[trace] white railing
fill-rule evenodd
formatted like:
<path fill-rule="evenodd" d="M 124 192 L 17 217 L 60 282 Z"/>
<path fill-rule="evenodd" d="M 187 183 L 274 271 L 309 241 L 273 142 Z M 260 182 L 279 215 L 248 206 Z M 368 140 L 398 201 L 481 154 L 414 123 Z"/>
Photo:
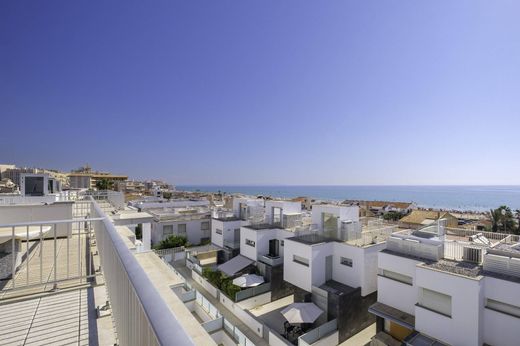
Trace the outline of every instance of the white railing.
<path fill-rule="evenodd" d="M 0 238 L 4 240 L 0 245 L 2 253 L 7 251 L 8 255 L 2 257 L 0 278 L 9 279 L 1 290 L 5 291 L 12 291 L 43 286 L 43 290 L 57 289 L 60 283 L 77 280 L 79 285 L 96 276 L 93 266 L 89 242 L 93 236 L 93 224 L 102 219 L 98 218 L 84 218 L 82 219 L 38 221 L 6 224 L 0 225 Z"/>
<path fill-rule="evenodd" d="M 513 235 L 504 233 L 494 232 L 478 231 L 462 229 L 454 228 L 446 228 L 446 234 L 448 235 L 461 237 L 469 239 L 470 237 L 478 235 L 482 235 L 488 239 L 496 241 L 500 241 L 508 237 L 513 241 L 520 242 L 520 235 Z"/>
<path fill-rule="evenodd" d="M 93 202 L 93 215 L 103 218 L 95 226 L 96 239 L 106 286 L 112 309 L 112 314 L 115 324 L 119 345 L 194 345 L 194 341 L 190 338 L 151 282 L 144 270 L 127 247 L 113 225 L 98 205 Z"/>
<path fill-rule="evenodd" d="M 125 201 L 124 194 L 118 191 L 104 190 L 98 191 L 84 191 L 82 194 L 85 196 L 92 196 L 93 200 L 100 201 L 104 200 L 110 203 L 114 208 L 119 209 L 123 209 L 125 205 Z"/>
<path fill-rule="evenodd" d="M 378 227 L 363 228 L 363 231 L 361 232 L 349 230 L 342 231 L 343 240 L 358 246 L 365 246 L 380 243 L 386 241 L 395 231 L 397 227 L 393 225 L 382 225 Z"/>
<path fill-rule="evenodd" d="M 52 195 L 42 196 L 33 196 L 11 195 L 4 196 L 0 196 L 0 205 L 19 205 L 42 204 L 50 204 L 56 202 L 56 196 Z"/>

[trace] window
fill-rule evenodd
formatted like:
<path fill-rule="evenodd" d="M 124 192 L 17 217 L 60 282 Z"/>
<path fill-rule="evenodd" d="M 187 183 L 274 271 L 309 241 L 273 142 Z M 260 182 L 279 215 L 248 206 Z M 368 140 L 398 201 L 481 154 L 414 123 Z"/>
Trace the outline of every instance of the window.
<path fill-rule="evenodd" d="M 208 221 L 203 221 L 205 222 L 201 222 L 201 230 L 209 230 L 210 228 L 210 222 Z"/>
<path fill-rule="evenodd" d="M 245 244 L 251 246 L 251 247 L 255 247 L 255 241 L 249 240 L 251 239 L 246 239 L 245 242 Z"/>
<path fill-rule="evenodd" d="M 216 230 L 216 234 L 218 234 L 222 235 L 223 231 L 222 230 L 217 228 Z"/>
<path fill-rule="evenodd" d="M 438 292 L 424 288 L 419 288 L 418 301 L 417 305 L 424 308 L 429 310 L 446 316 L 451 317 L 451 296 Z"/>
<path fill-rule="evenodd" d="M 380 275 L 386 278 L 393 280 L 410 285 L 414 284 L 413 283 L 413 278 L 409 276 L 405 275 L 395 272 L 384 269 L 380 269 Z"/>
<path fill-rule="evenodd" d="M 182 236 L 186 236 L 186 224 L 178 224 L 177 228 L 178 232 L 178 234 Z"/>
<path fill-rule="evenodd" d="M 283 248 L 284 244 L 284 240 L 281 240 L 280 242 L 280 246 L 282 246 Z"/>
<path fill-rule="evenodd" d="M 309 261 L 308 259 L 297 255 L 293 255 L 293 262 L 303 265 L 308 267 L 309 265 Z"/>
<path fill-rule="evenodd" d="M 164 225 L 163 228 L 163 238 L 165 238 L 171 235 L 173 235 L 173 225 Z"/>
<path fill-rule="evenodd" d="M 353 267 L 353 263 L 352 259 L 343 257 L 340 258 L 340 263 L 344 265 L 349 267 Z"/>
<path fill-rule="evenodd" d="M 486 308 L 499 312 L 507 314 L 516 317 L 520 318 L 520 307 L 491 299 L 487 298 L 489 299 L 486 299 Z"/>

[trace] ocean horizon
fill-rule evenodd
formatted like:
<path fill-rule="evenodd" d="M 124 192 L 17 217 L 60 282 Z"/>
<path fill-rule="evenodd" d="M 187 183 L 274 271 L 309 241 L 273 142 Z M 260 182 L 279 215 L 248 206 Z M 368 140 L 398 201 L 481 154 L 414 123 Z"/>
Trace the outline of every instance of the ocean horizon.
<path fill-rule="evenodd" d="M 188 191 L 239 193 L 250 195 L 259 195 L 286 198 L 305 196 L 320 200 L 342 201 L 347 200 L 366 200 L 371 201 L 375 200 L 407 202 L 414 202 L 420 207 L 450 210 L 473 211 L 484 211 L 504 205 L 514 210 L 520 208 L 520 185 L 515 185 L 179 185 L 176 190 Z"/>

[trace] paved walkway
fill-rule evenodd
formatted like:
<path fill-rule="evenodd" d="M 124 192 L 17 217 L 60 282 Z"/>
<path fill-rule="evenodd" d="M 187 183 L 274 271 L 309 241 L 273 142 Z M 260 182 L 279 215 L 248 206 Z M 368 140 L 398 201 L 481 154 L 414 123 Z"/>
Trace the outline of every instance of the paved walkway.
<path fill-rule="evenodd" d="M 97 345 L 97 332 L 95 328 L 90 331 L 91 337 L 89 337 L 89 299 L 91 300 L 92 289 L 79 289 L 65 292 L 8 304 L 0 305 L 0 345 L 88 345 L 91 339 L 90 345 Z M 91 307 L 90 318 L 95 320 L 95 312 Z"/>
<path fill-rule="evenodd" d="M 217 308 L 222 315 L 235 326 L 253 342 L 257 346 L 268 346 L 268 342 L 259 336 L 255 333 L 245 324 L 240 320 L 219 301 L 215 298 L 208 292 L 202 286 L 192 279 L 191 274 L 191 270 L 185 266 L 176 264 L 174 266 L 190 285 L 198 291 Z"/>

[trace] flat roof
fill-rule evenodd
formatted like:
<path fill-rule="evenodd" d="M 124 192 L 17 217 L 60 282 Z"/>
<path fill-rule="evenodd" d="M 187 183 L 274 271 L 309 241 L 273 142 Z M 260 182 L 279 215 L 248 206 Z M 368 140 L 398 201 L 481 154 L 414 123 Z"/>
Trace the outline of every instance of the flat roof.
<path fill-rule="evenodd" d="M 350 294 L 358 290 L 360 290 L 360 288 L 355 288 L 341 283 L 333 280 L 327 280 L 323 285 L 319 286 L 319 288 L 336 295 Z"/>
<path fill-rule="evenodd" d="M 213 218 L 214 220 L 226 222 L 231 221 L 241 221 L 242 219 L 238 217 L 234 216 L 229 216 L 231 217 L 217 217 Z"/>
<path fill-rule="evenodd" d="M 222 272 L 228 276 L 234 276 L 234 275 L 253 263 L 253 260 L 241 255 L 239 255 L 222 264 L 218 266 L 218 270 Z"/>
<path fill-rule="evenodd" d="M 312 245 L 329 242 L 336 241 L 335 239 L 318 234 L 308 234 L 306 235 L 302 235 L 294 237 L 288 238 L 288 240 L 292 240 L 301 243 L 308 245 Z"/>

